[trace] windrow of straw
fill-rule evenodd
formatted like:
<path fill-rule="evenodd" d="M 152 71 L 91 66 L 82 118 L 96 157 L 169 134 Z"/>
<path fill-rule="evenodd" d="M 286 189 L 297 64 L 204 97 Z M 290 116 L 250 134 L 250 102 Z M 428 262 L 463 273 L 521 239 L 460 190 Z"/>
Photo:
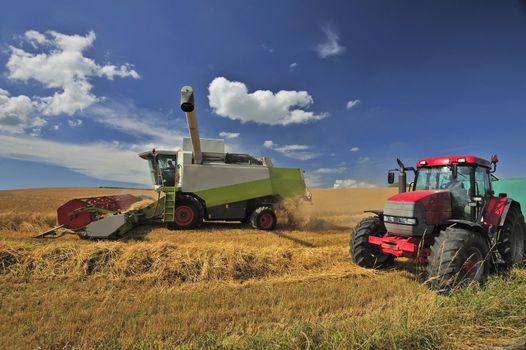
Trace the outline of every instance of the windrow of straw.
<path fill-rule="evenodd" d="M 56 225 L 56 214 L 37 214 L 9 212 L 5 213 L 0 213 L 0 231 L 30 232 L 37 232 L 48 229 Z"/>
<path fill-rule="evenodd" d="M 143 279 L 158 282 L 176 283 L 214 281 L 238 281 L 299 273 L 312 270 L 324 269 L 346 262 L 345 254 L 340 248 L 315 248 L 311 249 L 297 248 L 242 248 L 227 244 L 219 246 L 197 246 L 187 245 L 179 247 L 165 242 L 152 243 L 144 242 L 125 244 L 118 242 L 94 242 L 80 245 L 72 243 L 63 242 L 59 244 L 46 244 L 0 243 L 0 275 L 7 276 L 42 279 L 65 278 L 86 278 L 92 276 L 100 276 L 111 279 Z"/>

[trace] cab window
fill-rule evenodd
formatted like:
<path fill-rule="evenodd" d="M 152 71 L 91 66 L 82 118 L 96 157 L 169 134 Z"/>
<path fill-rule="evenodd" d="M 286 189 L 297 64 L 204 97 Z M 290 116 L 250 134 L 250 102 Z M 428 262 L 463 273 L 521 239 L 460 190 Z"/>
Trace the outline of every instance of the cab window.
<path fill-rule="evenodd" d="M 487 195 L 490 191 L 491 190 L 490 183 L 489 172 L 487 168 L 481 167 L 477 167 L 475 171 L 475 196 L 483 196 Z"/>

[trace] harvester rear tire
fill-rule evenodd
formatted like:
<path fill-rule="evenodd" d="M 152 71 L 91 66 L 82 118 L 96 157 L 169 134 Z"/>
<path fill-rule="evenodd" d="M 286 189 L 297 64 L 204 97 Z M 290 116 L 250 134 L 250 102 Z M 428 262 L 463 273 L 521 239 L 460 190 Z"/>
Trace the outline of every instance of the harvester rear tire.
<path fill-rule="evenodd" d="M 368 238 L 370 236 L 375 236 L 382 237 L 387 231 L 383 222 L 379 217 L 370 217 L 362 220 L 358 224 L 353 230 L 350 241 L 350 254 L 353 262 L 362 267 L 369 268 L 379 268 L 393 266 L 395 257 L 390 254 L 383 254 L 377 246 L 369 243 Z"/>
<path fill-rule="evenodd" d="M 525 248 L 525 237 L 526 229 L 523 215 L 518 207 L 513 206 L 509 210 L 502 229 L 499 231 L 497 241 L 497 248 L 504 262 L 504 268 L 510 268 L 516 265 L 521 264 L 524 258 Z"/>
<path fill-rule="evenodd" d="M 490 271 L 489 250 L 486 240 L 480 233 L 461 228 L 449 227 L 440 232 L 431 247 L 431 252 L 428 258 L 427 272 L 429 277 L 427 283 L 431 288 L 440 292 L 448 292 L 454 288 L 473 283 L 482 284 L 484 283 Z"/>
<path fill-rule="evenodd" d="M 271 206 L 261 206 L 254 210 L 250 218 L 251 225 L 254 229 L 265 230 L 269 231 L 275 229 L 277 222 L 276 214 Z"/>
<path fill-rule="evenodd" d="M 204 218 L 204 209 L 202 205 L 199 200 L 192 196 L 187 195 L 183 195 L 177 198 L 175 207 L 174 212 L 174 222 L 170 224 L 170 228 L 175 229 L 181 230 L 198 228 L 202 225 Z"/>

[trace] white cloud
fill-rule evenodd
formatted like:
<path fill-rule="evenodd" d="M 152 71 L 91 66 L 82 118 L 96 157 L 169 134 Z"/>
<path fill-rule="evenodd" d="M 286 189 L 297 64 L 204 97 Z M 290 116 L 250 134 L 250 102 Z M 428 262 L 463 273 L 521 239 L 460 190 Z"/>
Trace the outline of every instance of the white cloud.
<path fill-rule="evenodd" d="M 262 146 L 280 153 L 286 157 L 294 159 L 303 160 L 308 160 L 316 158 L 322 154 L 312 151 L 312 147 L 307 145 L 300 145 L 296 144 L 280 146 L 276 144 L 270 140 L 266 140 Z"/>
<path fill-rule="evenodd" d="M 61 166 L 82 174 L 99 179 L 145 184 L 150 184 L 150 178 L 146 162 L 139 158 L 136 152 L 121 147 L 117 144 L 111 143 L 71 144 L 40 139 L 36 137 L 0 135 L 0 157 L 29 161 L 33 161 Z"/>
<path fill-rule="evenodd" d="M 68 120 L 67 122 L 70 127 L 73 128 L 81 126 L 83 122 L 82 121 L 81 119 L 76 119 L 78 120 Z"/>
<path fill-rule="evenodd" d="M 370 157 L 361 157 L 360 159 L 359 157 L 358 164 L 364 164 L 370 162 L 371 158 L 370 160 Z"/>
<path fill-rule="evenodd" d="M 217 115 L 231 119 L 241 121 L 242 123 L 251 121 L 259 124 L 280 125 L 287 125 L 307 122 L 322 119 L 329 115 L 325 113 L 316 114 L 305 109 L 310 107 L 313 103 L 313 98 L 309 95 L 307 91 L 290 91 L 282 90 L 276 93 L 266 90 L 259 90 L 249 93 L 246 85 L 242 82 L 230 81 L 222 77 L 217 77 L 209 85 L 209 93 L 208 97 L 210 106 Z"/>
<path fill-rule="evenodd" d="M 333 186 L 333 188 L 337 189 L 354 188 L 370 188 L 377 187 L 374 185 L 366 182 L 354 180 L 355 179 L 338 179 L 340 180 L 336 180 Z"/>
<path fill-rule="evenodd" d="M 327 57 L 339 55 L 344 53 L 346 49 L 345 47 L 339 44 L 339 35 L 330 27 L 326 26 L 321 28 L 327 37 L 326 41 L 317 45 L 316 50 L 318 54 L 321 58 L 327 58 Z"/>
<path fill-rule="evenodd" d="M 223 131 L 219 133 L 219 136 L 227 139 L 231 139 L 238 138 L 240 135 L 240 133 L 231 132 L 227 132 Z"/>
<path fill-rule="evenodd" d="M 335 168 L 320 168 L 313 171 L 313 173 L 320 174 L 339 174 L 343 173 L 348 169 L 345 167 L 337 167 Z"/>
<path fill-rule="evenodd" d="M 355 99 L 357 100 L 349 100 L 346 105 L 346 108 L 349 109 L 353 108 L 354 107 L 361 102 L 359 101 L 361 100 Z"/>
<path fill-rule="evenodd" d="M 23 133 L 25 129 L 29 129 L 40 128 L 46 124 L 45 120 L 36 115 L 33 101 L 28 97 L 24 95 L 12 97 L 9 92 L 0 88 L 0 129 L 12 133 Z"/>
<path fill-rule="evenodd" d="M 56 131 L 58 131 L 60 128 L 60 124 L 56 124 L 51 126 L 51 130 Z"/>
<path fill-rule="evenodd" d="M 289 67 L 289 68 L 291 71 L 298 67 L 298 63 L 294 62 L 290 64 Z"/>
<path fill-rule="evenodd" d="M 52 31 L 41 33 L 30 29 L 24 35 L 24 39 L 36 49 L 41 49 L 40 53 L 31 53 L 13 46 L 9 47 L 10 55 L 6 65 L 8 79 L 25 83 L 33 80 L 54 91 L 52 95 L 46 96 L 29 97 L 24 95 L 13 97 L 3 89 L 0 104 L 0 130 L 16 133 L 20 133 L 26 129 L 41 126 L 45 123 L 44 117 L 66 114 L 72 115 L 87 108 L 101 100 L 91 92 L 93 87 L 90 81 L 93 77 L 103 77 L 111 80 L 115 77 L 126 77 L 139 78 L 139 74 L 128 64 L 117 66 L 109 64 L 101 66 L 91 59 L 84 56 L 84 51 L 91 47 L 96 38 L 95 32 L 91 31 L 85 36 L 77 35 L 67 35 Z"/>
<path fill-rule="evenodd" d="M 353 147 L 349 150 L 352 152 L 356 152 L 359 151 L 359 147 Z"/>

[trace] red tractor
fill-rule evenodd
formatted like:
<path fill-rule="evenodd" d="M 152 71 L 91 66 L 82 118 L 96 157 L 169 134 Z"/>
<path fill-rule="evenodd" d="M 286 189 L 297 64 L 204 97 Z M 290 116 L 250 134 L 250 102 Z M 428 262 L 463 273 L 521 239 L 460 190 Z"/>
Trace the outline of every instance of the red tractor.
<path fill-rule="evenodd" d="M 428 282 L 432 288 L 446 292 L 457 285 L 474 282 L 482 283 L 491 270 L 502 265 L 507 268 L 523 262 L 525 250 L 526 227 L 520 204 L 503 193 L 496 195 L 492 189 L 492 181 L 497 180 L 493 175 L 498 159 L 495 154 L 490 161 L 474 156 L 456 156 L 420 159 L 415 168 L 407 167 L 397 158 L 399 168 L 390 170 L 388 174 L 388 183 L 394 183 L 394 171 L 399 171 L 399 193 L 389 198 L 385 204 L 383 212 L 374 210 L 368 211 L 376 215 L 361 221 L 353 231 L 350 243 L 350 254 L 356 264 L 368 268 L 392 266 L 396 257 L 403 257 L 427 264 Z M 407 192 L 406 178 L 409 171 L 414 172 L 414 181 Z"/>

